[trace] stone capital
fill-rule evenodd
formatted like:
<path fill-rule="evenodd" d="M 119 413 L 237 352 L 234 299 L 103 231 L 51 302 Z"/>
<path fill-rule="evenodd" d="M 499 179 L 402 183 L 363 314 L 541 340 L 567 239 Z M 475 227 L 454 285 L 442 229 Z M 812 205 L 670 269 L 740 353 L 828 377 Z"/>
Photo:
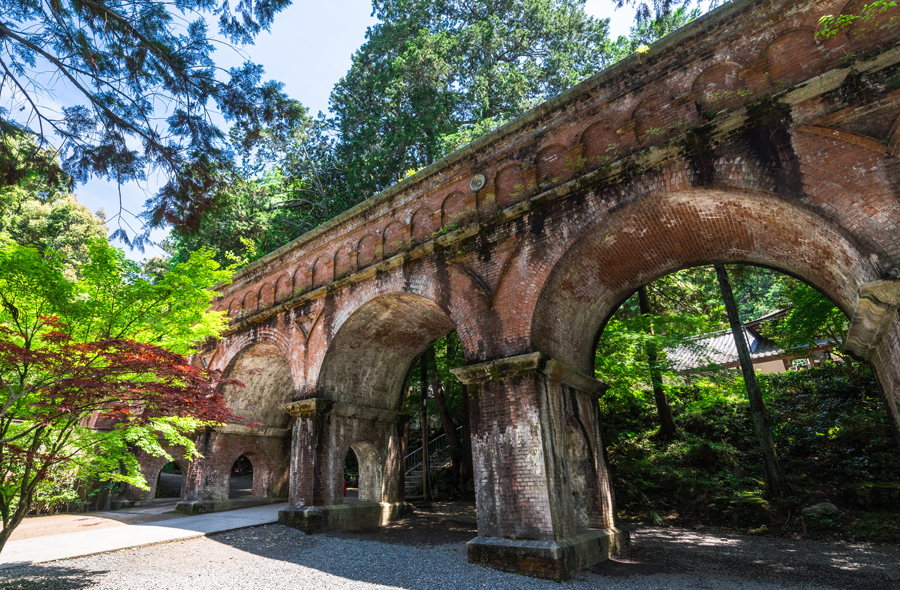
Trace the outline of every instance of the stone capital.
<path fill-rule="evenodd" d="M 290 403 L 283 406 L 284 411 L 294 417 L 312 418 L 328 414 L 336 416 L 391 423 L 397 423 L 401 417 L 400 412 L 358 405 L 348 402 L 338 401 L 322 398 L 307 398 Z"/>
<path fill-rule="evenodd" d="M 334 405 L 334 401 L 321 398 L 307 398 L 290 403 L 282 406 L 284 411 L 293 417 L 299 417 L 312 418 L 316 416 L 329 413 Z"/>
<path fill-rule="evenodd" d="M 450 371 L 464 384 L 499 381 L 522 375 L 538 373 L 593 396 L 599 397 L 609 388 L 606 384 L 540 352 L 535 352 L 457 368 Z"/>
<path fill-rule="evenodd" d="M 871 359 L 875 349 L 886 333 L 900 308 L 900 280 L 881 280 L 864 284 L 859 289 L 859 301 L 851 319 L 845 344 L 845 350 L 856 358 L 867 361 Z"/>

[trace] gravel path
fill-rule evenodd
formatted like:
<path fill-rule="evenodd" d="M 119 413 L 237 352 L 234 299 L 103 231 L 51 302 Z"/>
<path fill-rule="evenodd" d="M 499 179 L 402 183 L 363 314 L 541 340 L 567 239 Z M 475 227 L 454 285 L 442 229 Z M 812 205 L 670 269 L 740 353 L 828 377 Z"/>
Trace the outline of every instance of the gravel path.
<path fill-rule="evenodd" d="M 472 524 L 419 516 L 405 519 L 386 530 L 361 533 L 330 533 L 311 537 L 277 524 L 218 534 L 205 538 L 163 544 L 0 572 L 0 588 L 28 590 L 90 589 L 94 590 L 297 589 L 352 589 L 405 588 L 419 590 L 478 589 L 498 590 L 584 588 L 661 590 L 665 589 L 816 590 L 900 590 L 900 547 L 857 545 L 700 533 L 684 529 L 639 527 L 633 531 L 633 545 L 617 557 L 575 577 L 562 585 L 466 564 L 465 541 L 473 537 Z"/>

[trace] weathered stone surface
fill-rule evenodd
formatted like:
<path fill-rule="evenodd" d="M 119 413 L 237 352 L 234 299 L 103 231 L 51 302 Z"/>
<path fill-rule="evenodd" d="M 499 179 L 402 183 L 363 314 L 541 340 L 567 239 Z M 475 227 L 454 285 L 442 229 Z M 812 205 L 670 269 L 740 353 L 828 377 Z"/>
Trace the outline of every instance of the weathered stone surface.
<path fill-rule="evenodd" d="M 238 498 L 219 500 L 203 500 L 181 501 L 176 504 L 175 509 L 177 512 L 188 515 L 194 515 L 232 510 L 251 507 L 285 502 L 287 498 L 248 497 L 243 498 Z"/>
<path fill-rule="evenodd" d="M 382 526 L 413 511 L 412 505 L 405 502 L 356 502 L 349 504 L 343 504 L 327 506 L 293 506 L 279 511 L 278 522 L 298 529 L 308 534 L 313 534 L 331 530 L 340 530 L 349 531 Z"/>
<path fill-rule="evenodd" d="M 829 502 L 823 502 L 802 509 L 800 514 L 807 515 L 830 515 L 837 514 L 841 511 L 835 505 Z"/>
<path fill-rule="evenodd" d="M 629 536 L 626 530 L 613 529 L 590 530 L 564 539 L 548 541 L 508 539 L 493 537 L 478 537 L 467 543 L 468 562 L 502 570 L 540 577 L 560 580 L 570 577 L 573 573 L 592 566 L 610 557 L 629 542 Z"/>
<path fill-rule="evenodd" d="M 852 316 L 847 336 L 845 349 L 859 359 L 869 361 L 875 352 L 877 346 L 885 336 L 896 318 L 898 309 L 900 309 L 900 279 L 889 281 L 875 281 L 861 286 L 857 307 Z"/>

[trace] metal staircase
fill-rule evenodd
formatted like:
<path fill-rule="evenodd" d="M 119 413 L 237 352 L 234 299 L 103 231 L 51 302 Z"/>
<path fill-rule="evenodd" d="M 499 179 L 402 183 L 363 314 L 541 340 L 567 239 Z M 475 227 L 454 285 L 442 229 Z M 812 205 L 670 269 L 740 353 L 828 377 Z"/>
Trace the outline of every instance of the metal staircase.
<path fill-rule="evenodd" d="M 404 462 L 405 497 L 409 499 L 422 497 L 421 488 L 423 476 L 422 461 L 422 446 L 405 455 Z M 428 449 L 430 466 L 432 471 L 442 468 L 450 461 L 448 440 L 445 433 L 428 442 Z M 463 427 L 459 426 L 456 430 L 458 437 L 462 436 Z"/>

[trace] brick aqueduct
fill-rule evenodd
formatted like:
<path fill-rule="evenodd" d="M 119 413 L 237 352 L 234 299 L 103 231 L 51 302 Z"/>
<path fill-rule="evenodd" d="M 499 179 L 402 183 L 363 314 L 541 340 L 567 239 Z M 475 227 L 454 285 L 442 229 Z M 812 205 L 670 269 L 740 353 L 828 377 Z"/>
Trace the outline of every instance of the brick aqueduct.
<path fill-rule="evenodd" d="M 254 465 L 253 496 L 290 498 L 280 520 L 309 531 L 377 524 L 404 512 L 400 392 L 413 359 L 435 339 L 457 330 L 469 364 L 455 373 L 468 389 L 479 533 L 467 546 L 471 562 L 548 577 L 565 577 L 602 559 L 625 538 L 618 529 L 595 401 L 604 389 L 592 374 L 597 338 L 610 314 L 640 286 L 681 268 L 718 262 L 757 264 L 787 272 L 820 289 L 852 318 L 847 343 L 857 356 L 872 361 L 900 441 L 900 90 L 899 10 L 894 8 L 827 38 L 815 35 L 822 15 L 861 14 L 866 1 L 746 0 L 721 7 L 673 35 L 592 78 L 238 272 L 214 305 L 232 318 L 229 330 L 194 359 L 244 382 L 226 396 L 236 413 L 261 426 L 227 425 L 200 435 L 201 458 L 189 466 L 183 500 L 211 506 L 227 497 L 230 466 L 244 454 Z M 362 464 L 361 503 L 342 505 L 342 463 L 351 446 Z M 147 462 L 148 480 L 154 481 L 162 460 Z"/>

